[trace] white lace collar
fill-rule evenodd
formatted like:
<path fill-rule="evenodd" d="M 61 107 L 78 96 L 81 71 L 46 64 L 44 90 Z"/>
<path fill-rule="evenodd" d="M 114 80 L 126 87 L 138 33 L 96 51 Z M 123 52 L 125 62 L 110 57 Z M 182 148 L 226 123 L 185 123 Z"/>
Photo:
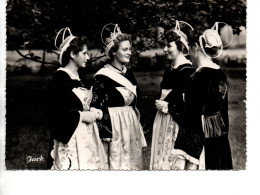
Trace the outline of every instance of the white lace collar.
<path fill-rule="evenodd" d="M 127 69 L 125 65 L 123 65 L 123 70 L 121 71 L 113 66 L 109 64 L 106 64 L 104 67 L 108 68 L 114 71 L 115 72 L 116 72 L 120 74 L 125 74 L 127 71 Z"/>
<path fill-rule="evenodd" d="M 66 72 L 70 77 L 72 80 L 76 80 L 80 81 L 80 79 L 78 73 L 76 75 L 73 73 L 71 73 L 73 72 L 68 69 L 62 67 L 56 70 L 59 71 L 60 70 Z"/>
<path fill-rule="evenodd" d="M 200 70 L 201 68 L 205 67 L 213 69 L 220 69 L 220 66 L 215 63 L 211 62 L 213 63 L 204 63 L 202 66 L 198 67 L 196 71 Z"/>
<path fill-rule="evenodd" d="M 192 64 L 191 61 L 185 58 L 184 59 L 178 62 L 178 64 L 176 64 L 173 68 L 172 64 L 171 67 L 173 69 L 177 69 L 180 65 L 187 64 Z"/>

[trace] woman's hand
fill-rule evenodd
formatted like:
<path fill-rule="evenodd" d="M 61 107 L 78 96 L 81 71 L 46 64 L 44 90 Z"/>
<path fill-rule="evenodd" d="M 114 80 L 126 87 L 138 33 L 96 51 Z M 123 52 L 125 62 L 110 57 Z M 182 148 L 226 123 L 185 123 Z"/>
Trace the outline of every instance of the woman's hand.
<path fill-rule="evenodd" d="M 165 113 L 168 113 L 168 102 L 160 100 L 156 100 L 155 103 L 155 105 L 158 111 L 161 111 Z"/>
<path fill-rule="evenodd" d="M 83 122 L 92 123 L 98 118 L 96 117 L 99 117 L 97 113 L 88 111 L 83 111 L 79 114 L 81 115 L 81 119 Z"/>
<path fill-rule="evenodd" d="M 95 107 L 91 107 L 90 110 L 90 112 L 93 112 L 97 114 L 97 118 L 95 119 L 100 120 L 101 120 L 103 116 L 103 114 L 102 110 L 94 108 Z"/>

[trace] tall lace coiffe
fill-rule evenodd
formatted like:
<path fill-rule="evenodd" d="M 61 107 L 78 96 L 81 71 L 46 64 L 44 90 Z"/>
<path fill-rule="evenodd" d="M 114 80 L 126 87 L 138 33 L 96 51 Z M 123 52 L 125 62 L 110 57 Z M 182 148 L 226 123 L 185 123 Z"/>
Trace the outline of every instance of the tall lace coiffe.
<path fill-rule="evenodd" d="M 223 22 L 215 22 L 215 23 L 211 29 L 209 29 L 205 30 L 203 34 L 199 37 L 199 43 L 202 50 L 205 55 L 211 58 L 216 58 L 220 56 L 223 50 L 223 47 L 226 47 L 230 45 L 233 39 L 233 32 L 231 27 L 227 24 Z M 223 45 L 223 43 L 221 37 L 219 33 L 219 25 L 220 23 L 224 24 L 228 27 L 230 27 L 231 31 L 231 40 L 227 45 Z M 220 48 L 220 51 L 214 56 L 210 56 L 206 53 L 205 48 L 212 48 L 215 47 Z M 206 44 L 205 45 L 204 47 L 203 43 L 203 39 Z"/>
<path fill-rule="evenodd" d="M 185 33 L 181 31 L 180 27 L 180 23 L 186 24 L 192 31 L 194 30 L 192 26 L 188 23 L 183 21 L 180 21 L 176 20 L 176 24 L 175 27 L 170 30 L 171 31 L 175 33 L 180 37 L 180 41 L 183 43 L 187 50 L 187 53 L 183 55 L 188 55 L 189 53 L 189 48 L 188 41 L 187 37 Z"/>
<path fill-rule="evenodd" d="M 109 52 L 110 50 L 114 45 L 114 41 L 117 37 L 118 35 L 123 34 L 120 29 L 118 25 L 119 24 L 108 23 L 110 24 L 106 24 L 102 29 L 101 34 L 101 39 L 102 41 L 105 46 L 105 52 L 106 56 L 110 57 L 109 56 Z M 110 35 L 107 39 L 106 37 L 106 41 L 103 40 L 103 36 L 104 30 L 108 25 L 114 25 L 114 28 L 112 32 L 110 32 Z"/>
<path fill-rule="evenodd" d="M 62 56 L 63 54 L 67 49 L 70 45 L 71 41 L 75 38 L 77 37 L 73 36 L 69 27 L 65 27 L 67 28 L 62 28 L 57 34 L 55 38 L 55 40 L 54 44 L 57 49 L 58 49 L 59 55 L 59 63 L 62 64 Z M 57 40 L 59 36 L 60 35 L 62 34 L 62 42 L 58 48 L 57 46 Z M 65 39 L 66 33 L 67 32 L 69 33 L 69 37 L 68 35 Z"/>

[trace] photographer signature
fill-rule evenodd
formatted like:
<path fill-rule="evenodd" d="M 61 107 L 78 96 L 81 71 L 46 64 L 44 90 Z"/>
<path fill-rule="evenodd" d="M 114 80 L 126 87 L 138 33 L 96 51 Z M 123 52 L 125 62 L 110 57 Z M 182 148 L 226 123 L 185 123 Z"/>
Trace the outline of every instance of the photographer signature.
<path fill-rule="evenodd" d="M 27 156 L 26 158 L 26 162 L 28 163 L 32 163 L 30 162 L 35 163 L 38 162 L 36 163 L 43 162 L 44 162 L 44 158 L 42 155 L 37 157 L 33 156 Z"/>

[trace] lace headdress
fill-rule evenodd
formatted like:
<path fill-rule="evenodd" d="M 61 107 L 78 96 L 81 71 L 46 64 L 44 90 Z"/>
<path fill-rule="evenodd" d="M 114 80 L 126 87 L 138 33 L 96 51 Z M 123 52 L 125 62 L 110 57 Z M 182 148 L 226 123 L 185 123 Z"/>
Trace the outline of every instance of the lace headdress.
<path fill-rule="evenodd" d="M 105 52 L 106 56 L 109 56 L 109 52 L 110 50 L 114 45 L 114 41 L 117 37 L 118 35 L 123 34 L 118 26 L 118 24 L 114 24 L 111 23 L 107 24 L 103 27 L 101 34 L 101 39 L 103 43 L 105 46 Z M 114 25 L 114 29 L 113 32 L 110 32 L 110 36 L 108 38 L 107 37 L 105 42 L 102 37 L 104 30 L 108 25 Z"/>
<path fill-rule="evenodd" d="M 190 27 L 192 31 L 194 30 L 192 26 L 186 22 L 182 21 L 180 21 L 176 20 L 176 25 L 174 29 L 171 29 L 171 31 L 175 32 L 180 38 L 180 40 L 184 45 L 186 48 L 188 52 L 188 53 L 184 55 L 188 55 L 189 53 L 189 47 L 187 38 L 186 34 L 181 31 L 180 28 L 180 23 L 183 23 Z"/>
<path fill-rule="evenodd" d="M 62 56 L 63 54 L 67 49 L 70 45 L 71 41 L 75 38 L 77 37 L 73 36 L 69 28 L 67 26 L 66 28 L 62 28 L 57 34 L 55 39 L 55 43 L 54 44 L 57 49 L 58 49 L 59 55 L 59 63 L 62 64 Z M 62 37 L 62 42 L 58 48 L 57 46 L 57 40 L 58 36 L 63 32 Z M 65 38 L 66 32 L 70 33 L 68 34 L 70 35 Z"/>
<path fill-rule="evenodd" d="M 205 55 L 210 57 L 212 58 L 216 58 L 220 56 L 223 50 L 223 47 L 226 47 L 230 45 L 233 39 L 233 35 L 232 28 L 228 25 L 226 23 L 220 22 L 216 22 L 212 28 L 205 31 L 204 32 L 199 38 L 199 40 L 200 46 L 202 50 Z M 223 45 L 223 43 L 221 37 L 219 33 L 219 24 L 222 23 L 227 25 L 227 26 L 231 28 L 231 36 L 232 36 L 231 40 L 227 45 Z M 220 50 L 216 56 L 210 56 L 206 53 L 205 48 L 212 48 L 215 47 L 220 48 Z M 205 46 L 203 46 L 203 40 L 206 42 Z"/>

